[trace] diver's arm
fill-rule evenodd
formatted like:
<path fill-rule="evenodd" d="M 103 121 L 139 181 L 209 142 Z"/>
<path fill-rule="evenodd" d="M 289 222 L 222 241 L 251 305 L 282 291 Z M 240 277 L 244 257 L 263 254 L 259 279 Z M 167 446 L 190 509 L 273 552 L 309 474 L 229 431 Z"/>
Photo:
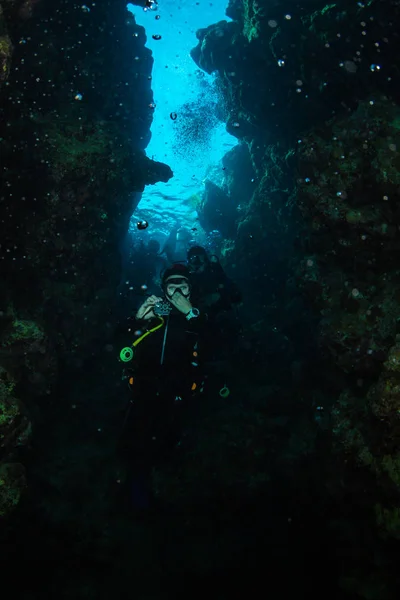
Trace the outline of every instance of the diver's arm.
<path fill-rule="evenodd" d="M 228 278 L 227 279 L 228 285 L 228 289 L 227 290 L 233 304 L 238 304 L 242 302 L 242 294 L 238 286 L 233 281 Z"/>
<path fill-rule="evenodd" d="M 199 309 L 199 314 L 195 317 L 189 319 L 186 315 L 187 322 L 186 329 L 196 334 L 200 334 L 204 333 L 204 332 L 209 320 L 208 313 L 204 312 L 204 311 Z M 196 307 L 192 307 L 195 309 Z"/>
<path fill-rule="evenodd" d="M 172 298 L 169 299 L 170 303 L 180 312 L 186 316 L 190 311 L 193 307 L 190 300 L 182 294 L 180 293 L 175 293 Z"/>
<path fill-rule="evenodd" d="M 153 295 L 146 299 L 146 300 L 139 308 L 135 316 L 136 320 L 146 320 L 150 319 L 155 318 L 154 309 L 154 305 L 162 301 L 162 299 L 154 295 Z"/>
<path fill-rule="evenodd" d="M 191 329 L 198 330 L 208 320 L 208 316 L 201 310 L 200 310 L 195 306 L 192 303 L 189 299 L 181 294 L 175 294 L 170 300 L 171 304 L 178 310 L 183 314 L 190 324 Z"/>
<path fill-rule="evenodd" d="M 211 268 L 213 273 L 219 283 L 217 292 L 220 294 L 220 300 L 217 304 L 221 304 L 221 308 L 230 309 L 232 304 L 239 304 L 242 300 L 242 295 L 237 285 L 227 276 L 218 260 L 213 260 Z"/>
<path fill-rule="evenodd" d="M 239 304 L 242 300 L 242 295 L 238 287 L 232 280 L 225 276 L 218 286 L 218 292 L 220 295 L 220 301 L 216 304 L 220 303 L 223 307 L 228 309 L 232 307 L 233 304 Z"/>

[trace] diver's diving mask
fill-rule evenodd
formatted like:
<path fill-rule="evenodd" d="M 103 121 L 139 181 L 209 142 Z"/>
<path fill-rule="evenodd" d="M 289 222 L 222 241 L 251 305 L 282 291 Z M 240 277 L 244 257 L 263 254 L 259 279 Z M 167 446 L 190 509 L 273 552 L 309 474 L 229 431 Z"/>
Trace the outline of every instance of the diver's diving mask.
<path fill-rule="evenodd" d="M 200 254 L 194 254 L 188 258 L 189 268 L 192 272 L 195 271 L 202 271 L 205 267 L 207 262 L 207 256 L 199 253 Z"/>
<path fill-rule="evenodd" d="M 190 256 L 188 260 L 189 264 L 198 265 L 203 264 L 206 262 L 207 258 L 204 254 L 194 254 Z"/>
<path fill-rule="evenodd" d="M 174 277 L 168 279 L 164 284 L 163 288 L 165 293 L 168 298 L 172 298 L 175 293 L 180 293 L 187 298 L 190 294 L 190 285 L 188 279 L 184 277 Z"/>

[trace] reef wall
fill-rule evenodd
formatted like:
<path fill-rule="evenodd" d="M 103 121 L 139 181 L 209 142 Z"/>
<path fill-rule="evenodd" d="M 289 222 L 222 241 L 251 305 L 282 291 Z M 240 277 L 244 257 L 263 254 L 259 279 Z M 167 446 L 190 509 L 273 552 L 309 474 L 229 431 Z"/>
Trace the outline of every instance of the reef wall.
<path fill-rule="evenodd" d="M 335 379 L 330 399 L 323 400 L 333 441 L 329 450 L 338 470 L 326 484 L 333 497 L 343 498 L 345 480 L 347 494 L 365 507 L 382 538 L 400 539 L 400 464 L 399 303 L 400 225 L 399 221 L 400 143 L 398 130 L 400 97 L 396 79 L 399 69 L 399 38 L 396 28 L 400 8 L 396 1 L 338 2 L 328 4 L 316 0 L 304 3 L 260 0 L 232 0 L 226 12 L 234 21 L 222 21 L 197 32 L 198 44 L 192 51 L 193 60 L 208 73 L 216 72 L 226 108 L 227 129 L 247 146 L 255 174 L 252 192 L 239 218 L 236 243 L 228 248 L 232 261 L 243 267 L 256 288 L 275 270 L 274 294 L 281 276 L 281 296 L 290 305 L 294 282 L 314 314 L 317 324 L 316 335 L 328 381 Z M 299 311 L 292 332 L 302 325 L 303 313 Z M 353 592 L 358 584 L 345 581 L 343 585 Z M 257 325 L 269 336 L 272 329 L 262 323 Z M 308 375 L 318 383 L 317 371 Z M 367 490 L 369 501 L 361 499 Z M 382 589 L 376 597 L 385 597 Z"/>
<path fill-rule="evenodd" d="M 119 242 L 127 228 L 132 211 L 145 185 L 168 180 L 172 175 L 170 168 L 145 157 L 144 150 L 149 140 L 153 109 L 151 83 L 152 56 L 145 46 L 145 32 L 126 9 L 124 2 L 97 1 L 88 5 L 60 0 L 1 0 L 0 5 L 0 208 L 1 212 L 0 227 L 0 459 L 2 463 L 0 481 L 0 514 L 6 513 L 18 500 L 19 494 L 11 489 L 14 482 L 18 489 L 24 485 L 23 468 L 8 467 L 4 462 L 15 456 L 16 448 L 28 442 L 31 432 L 30 420 L 38 397 L 51 398 L 62 371 L 64 377 L 104 347 L 112 329 L 114 296 L 120 275 Z"/>

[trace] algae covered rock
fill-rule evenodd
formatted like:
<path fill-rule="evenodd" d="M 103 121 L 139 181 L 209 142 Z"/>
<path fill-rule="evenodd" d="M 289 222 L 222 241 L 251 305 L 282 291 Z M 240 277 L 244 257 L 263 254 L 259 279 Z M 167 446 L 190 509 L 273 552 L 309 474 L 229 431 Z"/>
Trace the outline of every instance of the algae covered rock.
<path fill-rule="evenodd" d="M 47 392 L 54 382 L 57 372 L 57 362 L 47 335 L 42 326 L 35 321 L 28 319 L 21 319 L 15 314 L 11 312 L 9 321 L 0 335 L 0 361 L 18 383 L 29 383 L 31 396 Z"/>
<path fill-rule="evenodd" d="M 25 407 L 14 395 L 15 382 L 7 371 L 0 366 L 0 457 L 4 457 L 4 455 L 9 453 L 14 447 L 26 444 L 29 440 L 31 432 L 31 425 Z"/>
<path fill-rule="evenodd" d="M 20 501 L 22 493 L 26 486 L 25 471 L 24 467 L 18 463 L 4 463 L 0 465 L 0 518 L 8 516 L 17 506 Z"/>
<path fill-rule="evenodd" d="M 0 15 L 0 84 L 6 80 L 8 76 L 11 62 L 12 50 L 13 49 L 10 37 L 6 33 L 1 34 L 1 12 Z"/>

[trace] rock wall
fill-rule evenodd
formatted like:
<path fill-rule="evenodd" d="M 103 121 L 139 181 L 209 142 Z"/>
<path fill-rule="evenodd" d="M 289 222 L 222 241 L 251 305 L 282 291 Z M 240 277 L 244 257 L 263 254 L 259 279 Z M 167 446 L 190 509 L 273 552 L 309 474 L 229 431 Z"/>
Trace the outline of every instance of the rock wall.
<path fill-rule="evenodd" d="M 359 498 L 361 485 L 370 490 L 370 507 L 382 536 L 400 538 L 399 502 L 400 480 L 399 429 L 400 403 L 398 372 L 399 337 L 398 282 L 400 253 L 399 192 L 400 175 L 398 123 L 400 97 L 396 79 L 399 68 L 398 3 L 394 1 L 346 2 L 296 2 L 232 0 L 227 11 L 233 22 L 220 22 L 198 32 L 199 44 L 191 53 L 198 66 L 208 72 L 217 72 L 227 111 L 227 130 L 248 146 L 255 174 L 254 191 L 248 197 L 244 213 L 239 219 L 236 244 L 229 254 L 259 285 L 271 271 L 284 272 L 284 289 L 293 291 L 293 280 L 318 318 L 317 338 L 328 369 L 336 375 L 336 401 L 331 409 L 332 454 L 344 458 L 342 469 L 357 469 L 349 485 L 349 492 Z M 333 495 L 341 493 L 335 483 L 330 489 Z M 298 312 L 298 324 L 304 316 Z"/>
<path fill-rule="evenodd" d="M 59 371 L 82 366 L 85 360 L 103 348 L 112 329 L 114 294 L 120 275 L 119 242 L 127 228 L 132 211 L 145 185 L 169 179 L 172 175 L 170 167 L 145 158 L 144 150 L 149 140 L 153 109 L 151 83 L 152 56 L 145 46 L 145 33 L 125 7 L 125 3 L 100 0 L 88 5 L 58 0 L 0 0 L 0 188 L 0 261 L 1 277 L 0 300 L 0 427 L 1 459 L 12 457 L 16 445 L 26 443 L 29 419 L 38 395 L 52 395 Z M 6 492 L 12 469 L 5 469 L 0 489 L 0 512 L 11 506 Z"/>

